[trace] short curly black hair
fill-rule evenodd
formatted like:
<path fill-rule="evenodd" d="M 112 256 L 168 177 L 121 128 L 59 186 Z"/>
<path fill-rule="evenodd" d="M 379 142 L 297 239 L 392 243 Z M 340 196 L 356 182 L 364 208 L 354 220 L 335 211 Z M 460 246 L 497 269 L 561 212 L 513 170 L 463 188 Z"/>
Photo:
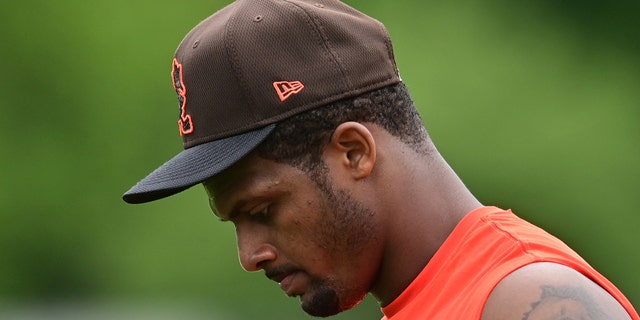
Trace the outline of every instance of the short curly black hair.
<path fill-rule="evenodd" d="M 279 123 L 272 133 L 257 148 L 257 154 L 263 158 L 291 165 L 311 174 L 311 178 L 319 182 L 321 173 L 325 170 L 322 158 L 324 147 L 329 141 L 336 127 L 342 123 L 350 121 L 372 123 L 380 126 L 419 153 L 426 154 L 430 153 L 431 147 L 428 134 L 404 83 L 398 83 L 348 99 L 343 100 L 293 116 Z"/>

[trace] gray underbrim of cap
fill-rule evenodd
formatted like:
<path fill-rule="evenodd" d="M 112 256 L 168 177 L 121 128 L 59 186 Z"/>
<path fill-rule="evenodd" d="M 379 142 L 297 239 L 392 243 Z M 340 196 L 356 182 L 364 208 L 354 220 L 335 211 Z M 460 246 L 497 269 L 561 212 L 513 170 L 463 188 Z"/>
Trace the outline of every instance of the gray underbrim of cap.
<path fill-rule="evenodd" d="M 257 146 L 272 132 L 276 125 L 272 124 L 260 129 L 198 145 L 184 150 L 155 170 L 139 182 L 123 195 L 123 201 L 134 204 L 149 202 L 170 196 L 187 189 L 212 177 L 226 169 L 249 153 Z"/>

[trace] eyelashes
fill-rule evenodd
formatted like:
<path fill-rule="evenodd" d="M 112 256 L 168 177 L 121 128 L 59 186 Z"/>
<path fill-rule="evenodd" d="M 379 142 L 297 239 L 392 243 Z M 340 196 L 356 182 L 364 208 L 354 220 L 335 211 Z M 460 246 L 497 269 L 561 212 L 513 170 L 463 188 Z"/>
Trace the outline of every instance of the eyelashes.
<path fill-rule="evenodd" d="M 268 203 L 257 205 L 254 209 L 249 212 L 249 216 L 252 221 L 256 221 L 261 222 L 267 221 L 269 217 L 270 208 L 270 204 Z"/>

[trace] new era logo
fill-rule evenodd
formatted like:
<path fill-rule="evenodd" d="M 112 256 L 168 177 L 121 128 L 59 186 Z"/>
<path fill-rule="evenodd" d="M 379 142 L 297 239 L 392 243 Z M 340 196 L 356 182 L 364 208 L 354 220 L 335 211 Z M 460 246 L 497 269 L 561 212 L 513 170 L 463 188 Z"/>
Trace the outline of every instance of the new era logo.
<path fill-rule="evenodd" d="M 281 101 L 284 101 L 292 95 L 300 92 L 305 86 L 299 81 L 278 81 L 273 83 L 273 85 Z"/>

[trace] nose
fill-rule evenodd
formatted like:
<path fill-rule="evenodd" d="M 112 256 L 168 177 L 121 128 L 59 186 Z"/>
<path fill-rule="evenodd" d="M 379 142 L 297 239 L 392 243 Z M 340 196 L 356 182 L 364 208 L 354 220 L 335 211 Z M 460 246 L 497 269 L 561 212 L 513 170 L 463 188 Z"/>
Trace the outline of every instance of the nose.
<path fill-rule="evenodd" d="M 243 269 L 249 272 L 252 272 L 261 270 L 267 262 L 275 260 L 277 257 L 277 252 L 274 246 L 270 244 L 261 237 L 259 233 L 255 232 L 243 231 L 238 227 L 236 231 L 239 259 Z"/>

